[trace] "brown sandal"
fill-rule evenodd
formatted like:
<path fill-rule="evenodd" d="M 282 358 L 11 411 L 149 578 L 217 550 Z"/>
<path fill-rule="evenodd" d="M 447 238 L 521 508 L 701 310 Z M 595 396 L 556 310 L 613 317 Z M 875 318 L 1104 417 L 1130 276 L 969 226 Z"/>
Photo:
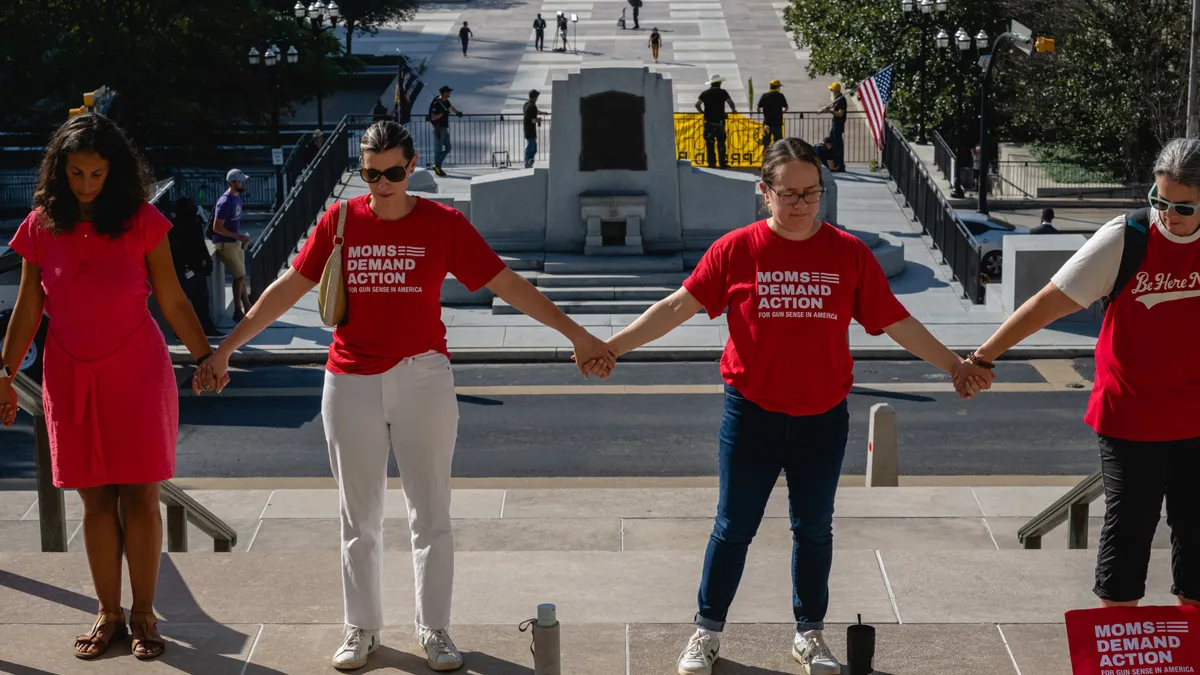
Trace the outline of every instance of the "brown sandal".
<path fill-rule="evenodd" d="M 130 619 L 131 632 L 134 625 L 140 625 L 143 638 L 133 638 L 132 645 L 133 655 L 139 660 L 151 660 L 160 657 L 165 651 L 166 642 L 160 637 L 154 638 L 146 636 L 153 630 L 157 633 L 156 626 L 157 620 L 155 615 L 151 612 L 131 612 Z"/>
<path fill-rule="evenodd" d="M 89 634 L 81 635 L 76 638 L 73 653 L 78 659 L 89 660 L 98 658 L 106 652 L 112 641 L 124 639 L 128 635 L 125 616 L 123 610 L 116 613 L 106 612 L 99 613 Z M 103 639 L 100 635 L 103 628 L 111 624 L 117 624 L 107 639 Z M 81 650 L 94 644 L 96 651 L 87 652 Z"/>

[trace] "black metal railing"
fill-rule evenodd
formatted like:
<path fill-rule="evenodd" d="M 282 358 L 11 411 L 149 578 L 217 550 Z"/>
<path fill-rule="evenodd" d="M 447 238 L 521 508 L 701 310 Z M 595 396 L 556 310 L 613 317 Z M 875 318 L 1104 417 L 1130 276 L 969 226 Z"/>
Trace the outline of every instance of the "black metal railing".
<path fill-rule="evenodd" d="M 978 305 L 985 302 L 985 287 L 982 276 L 980 247 L 942 194 L 922 163 L 902 135 L 891 122 L 887 122 L 885 129 L 884 165 L 919 222 L 942 255 L 942 261 L 950 267 L 954 280 L 961 282 L 965 297 Z"/>
<path fill-rule="evenodd" d="M 18 404 L 34 421 L 36 459 L 35 464 L 42 552 L 66 552 L 68 542 L 66 522 L 64 491 L 53 485 L 50 444 L 42 395 L 42 386 L 23 373 L 18 373 L 13 380 L 13 386 L 18 396 Z M 169 481 L 162 481 L 160 485 L 160 502 L 167 506 L 167 543 L 169 552 L 184 552 L 188 551 L 187 522 L 192 524 L 213 539 L 214 552 L 230 552 L 237 542 L 237 533 L 227 524 Z"/>
<path fill-rule="evenodd" d="M 252 298 L 255 302 L 287 265 L 299 242 L 322 212 L 335 187 L 342 180 L 348 165 L 347 139 L 352 118 L 342 118 L 336 129 L 326 135 L 327 139 L 314 159 L 297 178 L 296 182 L 249 252 L 247 263 Z"/>
<path fill-rule="evenodd" d="M 954 172 L 956 171 L 956 157 L 951 147 L 942 136 L 939 131 L 935 130 L 933 134 L 933 141 L 935 156 L 935 163 L 939 170 L 947 181 L 953 183 Z"/>
<path fill-rule="evenodd" d="M 1068 522 L 1068 549 L 1086 549 L 1088 545 L 1088 532 L 1090 504 L 1104 494 L 1103 477 L 1101 472 L 1096 472 L 1078 484 L 1018 530 L 1018 540 L 1025 549 L 1039 549 L 1044 536 L 1064 522 Z"/>
<path fill-rule="evenodd" d="M 1140 176 L 1133 180 L 1126 179 L 1119 170 L 1086 167 L 1066 162 L 1016 161 L 1007 160 L 995 162 L 1000 181 L 991 193 L 997 197 L 1052 198 L 1068 198 L 1103 197 L 1136 199 L 1144 197 L 1148 191 L 1152 180 L 1149 176 Z"/>
<path fill-rule="evenodd" d="M 461 117 L 451 117 L 449 122 L 451 150 L 446 161 L 447 165 L 462 166 L 506 166 L 523 164 L 526 146 L 523 118 L 522 114 L 465 114 Z M 406 126 L 414 138 L 415 149 L 420 157 L 420 163 L 427 167 L 432 166 L 435 156 L 436 144 L 433 126 L 426 115 L 414 115 Z M 537 127 L 538 146 L 535 161 L 547 160 L 549 156 L 550 132 L 550 115 L 544 112 L 542 124 Z"/>
<path fill-rule="evenodd" d="M 37 171 L 0 174 L 0 213 L 7 217 L 19 217 L 27 213 L 32 207 L 33 197 L 38 181 Z"/>

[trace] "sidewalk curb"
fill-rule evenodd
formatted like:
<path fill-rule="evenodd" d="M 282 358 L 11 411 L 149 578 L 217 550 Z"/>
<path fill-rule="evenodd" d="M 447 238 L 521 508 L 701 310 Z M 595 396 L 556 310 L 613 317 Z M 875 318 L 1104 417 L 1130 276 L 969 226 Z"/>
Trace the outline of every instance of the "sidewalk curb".
<path fill-rule="evenodd" d="M 455 364 L 495 364 L 570 363 L 573 350 L 568 347 L 546 347 L 542 348 L 467 348 L 450 350 Z M 230 363 L 236 365 L 324 365 L 329 351 L 323 349 L 243 350 L 233 354 Z M 626 362 L 715 362 L 720 360 L 724 348 L 710 347 L 671 347 L 653 348 L 647 347 L 625 354 L 620 359 Z M 1091 358 L 1094 354 L 1094 346 L 1075 345 L 1056 347 L 1018 347 L 1010 350 L 1000 359 L 1006 361 L 1039 359 L 1064 359 Z M 854 360 L 916 360 L 915 356 L 895 345 L 894 347 L 852 347 L 850 351 Z M 172 363 L 179 365 L 191 365 L 192 359 L 185 349 L 171 347 Z M 963 354 L 973 350 L 973 346 L 950 346 L 954 351 Z"/>

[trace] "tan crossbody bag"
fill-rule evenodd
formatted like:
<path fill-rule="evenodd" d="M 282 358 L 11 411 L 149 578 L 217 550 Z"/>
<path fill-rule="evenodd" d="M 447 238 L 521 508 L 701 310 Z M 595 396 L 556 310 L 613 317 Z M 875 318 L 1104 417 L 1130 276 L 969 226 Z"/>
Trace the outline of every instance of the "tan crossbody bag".
<path fill-rule="evenodd" d="M 320 281 L 318 293 L 318 306 L 321 319 L 325 326 L 336 326 L 344 323 L 347 302 L 344 277 L 342 250 L 345 224 L 348 205 L 346 201 L 340 201 L 338 221 L 334 242 L 334 247 L 325 267 Z"/>

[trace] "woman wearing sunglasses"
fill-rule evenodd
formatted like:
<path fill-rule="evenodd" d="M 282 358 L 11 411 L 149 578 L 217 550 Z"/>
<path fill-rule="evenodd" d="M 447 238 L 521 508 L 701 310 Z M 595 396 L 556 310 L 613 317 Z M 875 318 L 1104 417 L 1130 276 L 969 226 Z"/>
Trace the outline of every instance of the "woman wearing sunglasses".
<path fill-rule="evenodd" d="M 345 622 L 345 638 L 331 660 L 335 667 L 348 670 L 362 667 L 378 645 L 383 621 L 381 594 L 382 531 L 389 445 L 394 449 L 407 505 L 414 564 L 417 636 L 430 668 L 437 671 L 456 670 L 464 661 L 448 635 L 454 567 L 454 547 L 450 516 L 450 476 L 459 416 L 440 305 L 440 291 L 448 272 L 472 291 L 484 287 L 533 318 L 571 339 L 579 365 L 595 359 L 611 363 L 612 357 L 604 343 L 571 320 L 521 276 L 507 267 L 459 211 L 406 193 L 410 169 L 418 164 L 411 135 L 392 120 L 372 124 L 361 139 L 362 175 L 370 193 L 330 207 L 287 272 L 271 285 L 205 364 L 221 388 L 225 385 L 230 354 L 279 318 L 317 284 L 332 252 L 340 208 L 346 208 L 343 255 L 347 296 L 346 319 L 335 329 L 325 375 L 322 415 L 333 474 L 339 485 Z"/>
<path fill-rule="evenodd" d="M 963 371 L 980 373 L 1009 348 L 1054 321 L 1103 299 L 1107 306 L 1095 354 L 1095 379 L 1085 419 L 1098 435 L 1106 499 L 1105 523 L 1101 531 L 1094 591 L 1105 606 L 1134 606 L 1144 597 L 1151 547 L 1165 495 L 1168 523 L 1172 533 L 1173 592 L 1181 605 L 1200 605 L 1200 492 L 1193 486 L 1200 467 L 1200 360 L 1190 350 L 1200 332 L 1200 153 L 1200 140 L 1177 138 L 1163 147 L 1154 165 L 1155 183 L 1149 195 L 1150 211 L 1118 217 L 1104 226 L 1066 263 L 1045 288 L 1019 308 L 973 356 L 978 364 Z M 1127 283 L 1119 281 L 1118 269 L 1129 269 Z"/>

